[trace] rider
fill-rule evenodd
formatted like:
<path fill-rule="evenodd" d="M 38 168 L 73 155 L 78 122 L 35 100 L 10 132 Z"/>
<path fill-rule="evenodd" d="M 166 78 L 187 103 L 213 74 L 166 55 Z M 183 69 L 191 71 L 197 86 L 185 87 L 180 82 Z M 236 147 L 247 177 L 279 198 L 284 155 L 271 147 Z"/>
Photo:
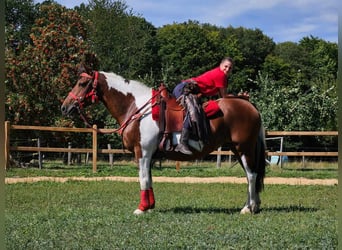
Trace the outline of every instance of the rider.
<path fill-rule="evenodd" d="M 173 94 L 177 99 L 184 94 L 184 90 L 186 86 L 190 83 L 197 85 L 200 95 L 207 96 L 213 96 L 218 95 L 222 98 L 228 96 L 227 91 L 228 80 L 228 76 L 232 70 L 233 66 L 233 61 L 231 57 L 223 58 L 219 66 L 200 75 L 181 82 L 173 89 Z M 186 114 L 181 135 L 180 142 L 176 147 L 175 151 L 180 152 L 184 154 L 191 155 L 192 153 L 188 147 L 188 143 L 191 125 L 189 120 L 189 116 Z"/>

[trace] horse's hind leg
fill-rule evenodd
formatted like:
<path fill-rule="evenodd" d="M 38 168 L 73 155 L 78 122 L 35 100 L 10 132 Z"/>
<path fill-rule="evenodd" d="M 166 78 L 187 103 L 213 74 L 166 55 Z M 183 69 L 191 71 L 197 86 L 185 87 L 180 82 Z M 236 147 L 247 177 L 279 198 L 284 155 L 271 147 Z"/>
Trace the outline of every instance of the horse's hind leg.
<path fill-rule="evenodd" d="M 252 166 L 253 163 L 249 160 L 254 158 L 247 157 L 243 154 L 241 157 L 242 164 L 244 169 L 247 176 L 248 186 L 248 193 L 247 200 L 245 206 L 241 209 L 241 214 L 251 213 L 255 213 L 259 212 L 261 202 L 260 200 L 259 193 L 256 189 L 257 173 L 253 172 L 249 166 Z"/>

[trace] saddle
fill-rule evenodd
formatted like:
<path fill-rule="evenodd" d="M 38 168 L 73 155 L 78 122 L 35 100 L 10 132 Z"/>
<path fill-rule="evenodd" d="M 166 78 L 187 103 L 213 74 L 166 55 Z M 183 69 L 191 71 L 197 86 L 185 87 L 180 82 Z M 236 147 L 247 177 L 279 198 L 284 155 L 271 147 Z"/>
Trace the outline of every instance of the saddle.
<path fill-rule="evenodd" d="M 173 140 L 173 134 L 178 132 L 179 134 L 182 130 L 183 126 L 183 122 L 185 115 L 185 111 L 183 107 L 177 102 L 175 97 L 170 93 L 162 83 L 156 92 L 158 93 L 154 100 L 155 104 L 155 110 L 152 110 L 152 117 L 154 113 L 154 119 L 158 121 L 160 132 L 160 136 L 159 151 L 173 151 L 175 147 Z M 219 107 L 216 101 L 210 101 L 203 104 L 204 111 L 209 119 L 219 111 L 220 111 Z"/>
<path fill-rule="evenodd" d="M 183 107 L 178 104 L 175 97 L 170 94 L 165 86 L 162 83 L 159 88 L 159 96 L 157 97 L 158 109 L 159 112 L 158 117 L 158 123 L 160 131 L 160 136 L 159 151 L 171 151 L 175 148 L 172 142 L 173 132 L 181 132 L 183 125 L 183 121 L 185 114 Z"/>

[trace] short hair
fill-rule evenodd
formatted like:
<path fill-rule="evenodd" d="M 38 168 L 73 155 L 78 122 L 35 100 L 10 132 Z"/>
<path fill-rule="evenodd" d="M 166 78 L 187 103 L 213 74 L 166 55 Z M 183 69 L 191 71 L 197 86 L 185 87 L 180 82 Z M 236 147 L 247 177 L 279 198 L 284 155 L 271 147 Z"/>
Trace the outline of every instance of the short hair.
<path fill-rule="evenodd" d="M 232 58 L 230 57 L 226 57 L 222 59 L 221 62 L 222 63 L 226 61 L 228 61 L 232 63 L 233 66 L 234 64 L 234 62 Z"/>

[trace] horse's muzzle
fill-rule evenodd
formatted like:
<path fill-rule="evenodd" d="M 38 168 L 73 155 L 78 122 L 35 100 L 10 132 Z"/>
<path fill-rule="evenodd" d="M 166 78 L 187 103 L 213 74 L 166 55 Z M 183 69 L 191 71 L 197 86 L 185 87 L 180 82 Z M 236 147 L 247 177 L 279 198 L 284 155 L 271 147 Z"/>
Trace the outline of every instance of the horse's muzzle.
<path fill-rule="evenodd" d="M 62 115 L 70 117 L 74 116 L 77 112 L 78 114 L 79 108 L 74 105 L 62 105 L 61 108 Z"/>

